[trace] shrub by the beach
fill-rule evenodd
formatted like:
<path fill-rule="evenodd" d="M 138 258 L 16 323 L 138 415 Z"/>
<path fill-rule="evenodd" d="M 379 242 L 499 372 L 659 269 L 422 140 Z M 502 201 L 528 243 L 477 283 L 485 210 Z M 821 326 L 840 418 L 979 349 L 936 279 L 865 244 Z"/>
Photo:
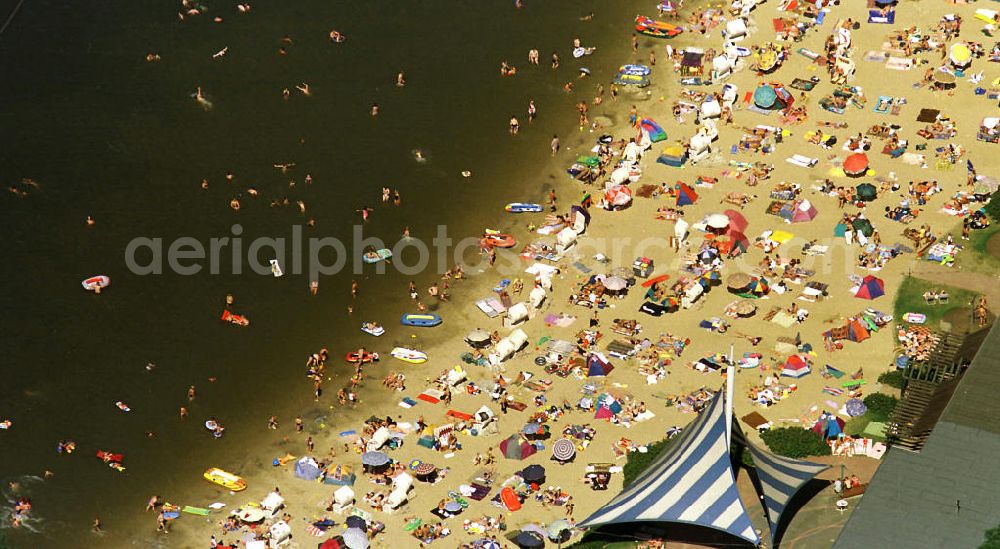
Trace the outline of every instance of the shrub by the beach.
<path fill-rule="evenodd" d="M 623 467 L 623 481 L 626 486 L 639 477 L 642 473 L 660 454 L 666 450 L 675 439 L 664 439 L 647 445 L 647 453 L 633 452 L 629 453 L 625 464 Z"/>
<path fill-rule="evenodd" d="M 871 421 L 884 422 L 886 421 L 898 402 L 896 398 L 891 396 L 880 393 L 873 393 L 866 396 L 863 401 L 868 409 L 867 414 L 870 417 Z"/>
<path fill-rule="evenodd" d="M 902 389 L 904 380 L 904 378 L 902 370 L 894 369 L 883 373 L 877 378 L 878 382 L 893 388 Z"/>
<path fill-rule="evenodd" d="M 772 452 L 778 455 L 794 458 L 804 458 L 809 456 L 830 455 L 831 449 L 820 436 L 810 430 L 797 427 L 780 427 L 769 429 L 761 434 L 761 438 Z"/>
<path fill-rule="evenodd" d="M 988 530 L 984 533 L 984 542 L 980 545 L 978 549 L 1000 549 L 1000 524 L 996 527 Z"/>
<path fill-rule="evenodd" d="M 992 194 L 989 202 L 985 205 L 984 210 L 992 220 L 996 221 L 1000 220 L 1000 189 Z"/>

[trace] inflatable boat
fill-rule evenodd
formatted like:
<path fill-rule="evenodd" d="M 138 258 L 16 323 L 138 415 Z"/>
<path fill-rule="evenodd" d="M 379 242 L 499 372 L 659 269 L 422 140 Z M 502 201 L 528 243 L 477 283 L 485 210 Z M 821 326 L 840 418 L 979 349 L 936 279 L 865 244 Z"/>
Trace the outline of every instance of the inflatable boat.
<path fill-rule="evenodd" d="M 98 275 L 86 279 L 82 281 L 82 285 L 85 290 L 97 292 L 110 285 L 110 277 L 103 275 Z"/>
<path fill-rule="evenodd" d="M 372 264 L 387 260 L 392 257 L 392 251 L 386 248 L 385 248 L 374 251 L 368 251 L 363 254 L 362 259 L 365 263 Z"/>
<path fill-rule="evenodd" d="M 627 64 L 619 67 L 619 73 L 624 75 L 639 76 L 648 76 L 651 72 L 651 68 L 647 66 L 639 64 Z"/>
<path fill-rule="evenodd" d="M 433 327 L 442 323 L 442 319 L 439 315 L 423 313 L 424 314 L 404 314 L 401 318 L 401 324 L 408 326 L 419 327 Z"/>
<path fill-rule="evenodd" d="M 635 30 L 641 34 L 652 37 L 659 38 L 671 38 L 675 37 L 683 32 L 682 28 L 673 24 L 661 21 L 657 21 L 648 17 L 642 16 L 638 16 L 635 20 Z"/>
<path fill-rule="evenodd" d="M 234 492 L 245 490 L 247 486 L 245 480 L 240 477 L 217 468 L 210 468 L 202 475 L 208 481 Z"/>
<path fill-rule="evenodd" d="M 248 326 L 250 322 L 245 316 L 234 314 L 227 310 L 224 310 L 221 316 L 221 320 L 226 321 L 239 326 Z"/>
<path fill-rule="evenodd" d="M 390 353 L 394 358 L 413 364 L 419 364 L 427 361 L 427 355 L 423 352 L 411 349 L 399 347 L 395 347 Z"/>
<path fill-rule="evenodd" d="M 649 86 L 650 82 L 646 76 L 626 74 L 622 74 L 620 73 L 614 78 L 613 83 L 620 85 L 626 85 L 635 86 L 641 88 Z"/>
<path fill-rule="evenodd" d="M 123 454 L 115 454 L 101 450 L 99 450 L 95 453 L 97 457 L 106 463 L 120 463 L 123 459 Z"/>
<path fill-rule="evenodd" d="M 362 357 L 359 353 L 355 351 L 345 354 L 345 360 L 350 363 L 356 363 L 360 362 L 367 363 L 373 362 L 379 360 L 379 356 L 378 353 L 370 353 L 366 352 Z"/>
<path fill-rule="evenodd" d="M 484 243 L 488 244 L 494 247 L 505 248 L 510 248 L 516 245 L 516 239 L 510 234 L 501 233 L 498 231 L 490 229 L 486 229 L 484 232 L 483 239 Z"/>
<path fill-rule="evenodd" d="M 539 204 L 525 203 L 510 203 L 505 206 L 505 211 L 512 213 L 535 213 L 543 211 L 543 207 Z"/>
<path fill-rule="evenodd" d="M 368 322 L 361 325 L 361 331 L 370 335 L 377 337 L 382 335 L 385 333 L 385 329 L 381 326 L 373 322 Z"/>

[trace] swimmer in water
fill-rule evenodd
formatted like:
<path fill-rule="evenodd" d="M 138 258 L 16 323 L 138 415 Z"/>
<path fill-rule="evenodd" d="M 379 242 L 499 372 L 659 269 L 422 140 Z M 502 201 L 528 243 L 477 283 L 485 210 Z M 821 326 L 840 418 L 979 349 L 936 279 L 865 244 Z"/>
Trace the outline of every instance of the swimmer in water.
<path fill-rule="evenodd" d="M 220 50 L 211 56 L 216 59 L 217 59 L 222 57 L 226 55 L 228 51 L 229 47 L 227 46 Z"/>
<path fill-rule="evenodd" d="M 230 202 L 230 206 L 234 211 L 238 212 L 240 208 L 240 202 L 237 198 L 233 198 Z"/>
<path fill-rule="evenodd" d="M 379 107 L 378 103 L 373 103 L 370 112 L 372 117 L 378 116 L 379 112 Z"/>
<path fill-rule="evenodd" d="M 194 97 L 198 103 L 205 110 L 210 110 L 213 105 L 204 95 L 201 87 L 198 86 Z"/>
<path fill-rule="evenodd" d="M 331 30 L 329 34 L 330 40 L 336 43 L 340 43 L 346 40 L 346 37 L 336 30 Z"/>
<path fill-rule="evenodd" d="M 307 96 L 311 96 L 311 91 L 309 86 L 308 84 L 303 82 L 296 86 L 296 89 L 300 91 L 302 93 Z"/>
<path fill-rule="evenodd" d="M 397 75 L 396 86 L 399 87 L 404 87 L 406 82 L 405 80 L 405 76 L 403 71 L 400 71 Z"/>

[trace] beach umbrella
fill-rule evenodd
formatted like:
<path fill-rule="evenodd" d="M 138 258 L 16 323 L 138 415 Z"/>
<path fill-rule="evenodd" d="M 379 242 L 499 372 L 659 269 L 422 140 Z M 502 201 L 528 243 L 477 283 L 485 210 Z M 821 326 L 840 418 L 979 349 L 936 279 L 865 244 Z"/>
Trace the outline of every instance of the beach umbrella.
<path fill-rule="evenodd" d="M 951 46 L 949 58 L 954 65 L 960 67 L 964 67 L 971 63 L 972 53 L 970 49 L 963 43 L 956 43 Z"/>
<path fill-rule="evenodd" d="M 345 524 L 346 524 L 348 528 L 357 528 L 363 530 L 367 530 L 367 523 L 361 516 L 352 515 L 346 518 Z"/>
<path fill-rule="evenodd" d="M 551 540 L 561 543 L 567 541 L 572 535 L 573 525 L 564 519 L 559 519 L 549 524 L 547 528 L 546 527 L 547 537 Z"/>
<path fill-rule="evenodd" d="M 849 416 L 854 417 L 860 416 L 866 413 L 867 407 L 861 399 L 854 398 L 849 400 L 845 403 L 846 412 Z"/>
<path fill-rule="evenodd" d="M 859 200 L 866 201 L 871 201 L 877 199 L 877 189 L 872 183 L 861 183 L 856 188 L 856 195 Z"/>
<path fill-rule="evenodd" d="M 521 530 L 512 540 L 519 547 L 525 549 L 533 549 L 543 547 L 545 546 L 544 538 L 538 532 Z"/>
<path fill-rule="evenodd" d="M 866 153 L 855 153 L 850 155 L 844 160 L 843 167 L 845 174 L 853 176 L 863 175 L 867 171 L 869 164 L 869 159 Z"/>
<path fill-rule="evenodd" d="M 753 278 L 749 274 L 742 272 L 737 272 L 728 276 L 726 282 L 728 289 L 740 292 L 748 288 Z"/>
<path fill-rule="evenodd" d="M 366 452 L 362 454 L 361 459 L 362 464 L 367 466 L 378 467 L 389 463 L 390 459 L 388 455 L 383 452 L 377 451 L 370 452 Z"/>
<path fill-rule="evenodd" d="M 545 477 L 545 469 L 541 465 L 533 464 L 522 470 L 520 475 L 527 483 L 539 483 L 544 481 Z"/>
<path fill-rule="evenodd" d="M 858 217 L 852 222 L 852 226 L 854 230 L 863 234 L 867 237 L 871 237 L 874 232 L 874 228 L 870 221 L 866 218 L 862 218 Z"/>
<path fill-rule="evenodd" d="M 483 538 L 473 542 L 473 547 L 477 549 L 502 549 L 502 548 L 499 542 L 495 540 L 487 538 Z"/>
<path fill-rule="evenodd" d="M 745 217 L 739 212 L 730 209 L 724 211 L 724 215 L 728 218 L 730 228 L 742 233 L 743 233 L 749 224 Z"/>
<path fill-rule="evenodd" d="M 478 328 L 466 334 L 465 340 L 469 345 L 475 348 L 481 348 L 489 345 L 491 341 L 490 334 L 484 330 Z"/>
<path fill-rule="evenodd" d="M 555 460 L 564 462 L 571 460 L 575 455 L 576 451 L 576 447 L 573 441 L 565 438 L 554 441 L 552 448 L 552 455 Z"/>
<path fill-rule="evenodd" d="M 757 309 L 756 305 L 752 302 L 748 300 L 742 300 L 738 302 L 735 309 L 737 314 L 742 317 L 745 317 L 753 315 Z"/>
<path fill-rule="evenodd" d="M 462 510 L 462 506 L 458 502 L 454 501 L 449 501 L 444 505 L 444 510 L 450 513 L 460 513 Z"/>
<path fill-rule="evenodd" d="M 357 528 L 348 528 L 342 535 L 346 546 L 351 549 L 367 549 L 370 544 L 368 537 L 365 531 Z"/>
<path fill-rule="evenodd" d="M 613 206 L 622 207 L 631 203 L 632 199 L 632 192 L 629 187 L 622 185 L 617 185 L 612 187 L 605 192 L 605 200 Z"/>
<path fill-rule="evenodd" d="M 753 277 L 750 283 L 747 288 L 750 292 L 761 295 L 765 294 L 769 292 L 769 282 L 765 278 L 761 277 Z"/>
<path fill-rule="evenodd" d="M 776 91 L 770 85 L 762 85 L 756 89 L 753 95 L 753 99 L 756 106 L 761 108 L 768 109 L 774 106 L 777 99 Z"/>
<path fill-rule="evenodd" d="M 934 76 L 933 77 L 936 87 L 947 88 L 953 88 L 956 84 L 956 78 L 954 74 L 939 70 L 934 72 Z"/>
<path fill-rule="evenodd" d="M 623 277 L 613 276 L 605 279 L 604 284 L 605 288 L 613 292 L 620 292 L 626 289 L 628 285 L 627 281 Z"/>
<path fill-rule="evenodd" d="M 419 476 L 426 476 L 434 473 L 437 469 L 435 465 L 426 462 L 422 462 L 414 468 L 414 473 Z"/>
<path fill-rule="evenodd" d="M 729 217 L 724 214 L 717 213 L 715 214 L 710 214 L 706 219 L 706 225 L 711 228 L 721 230 L 727 228 L 730 222 Z"/>
<path fill-rule="evenodd" d="M 237 518 L 243 522 L 254 523 L 264 520 L 265 516 L 264 510 L 260 507 L 254 504 L 245 506 L 237 510 Z"/>

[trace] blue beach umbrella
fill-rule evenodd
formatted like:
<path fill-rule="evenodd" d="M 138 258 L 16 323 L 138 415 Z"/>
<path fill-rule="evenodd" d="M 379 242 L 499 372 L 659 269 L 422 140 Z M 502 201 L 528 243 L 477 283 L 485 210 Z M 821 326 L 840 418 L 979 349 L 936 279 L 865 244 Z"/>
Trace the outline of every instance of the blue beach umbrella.
<path fill-rule="evenodd" d="M 766 85 L 762 85 L 755 90 L 753 97 L 754 102 L 756 106 L 767 109 L 773 107 L 777 99 L 776 91 L 770 86 Z"/>

